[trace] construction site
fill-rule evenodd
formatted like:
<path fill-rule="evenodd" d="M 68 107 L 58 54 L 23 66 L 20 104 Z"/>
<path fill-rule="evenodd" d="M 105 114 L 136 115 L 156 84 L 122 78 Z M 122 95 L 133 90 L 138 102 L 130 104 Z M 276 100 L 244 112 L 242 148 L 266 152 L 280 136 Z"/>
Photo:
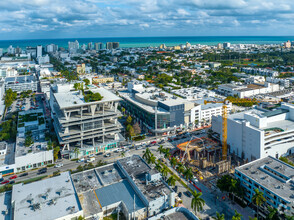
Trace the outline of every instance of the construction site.
<path fill-rule="evenodd" d="M 220 144 L 219 142 L 205 136 L 201 137 L 197 136 L 193 136 L 188 140 L 182 143 L 177 144 L 176 147 L 177 149 L 174 154 L 185 166 L 191 168 L 195 176 L 201 180 L 205 180 L 213 176 L 229 171 L 231 167 L 231 161 L 227 159 L 227 112 L 226 105 L 223 105 L 222 112 L 223 123 L 222 126 L 222 143 Z"/>

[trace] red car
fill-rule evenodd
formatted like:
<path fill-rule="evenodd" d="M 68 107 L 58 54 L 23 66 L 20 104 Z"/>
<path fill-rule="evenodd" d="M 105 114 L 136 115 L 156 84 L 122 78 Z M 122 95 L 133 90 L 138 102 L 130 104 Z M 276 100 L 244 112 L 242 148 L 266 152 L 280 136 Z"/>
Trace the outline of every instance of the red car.
<path fill-rule="evenodd" d="M 17 177 L 17 175 L 14 175 L 9 178 L 10 179 L 16 179 Z"/>
<path fill-rule="evenodd" d="M 2 181 L 1 184 L 2 185 L 9 183 L 9 180 L 4 180 L 6 181 Z"/>
<path fill-rule="evenodd" d="M 151 144 L 156 144 L 157 142 L 156 141 L 152 141 Z"/>

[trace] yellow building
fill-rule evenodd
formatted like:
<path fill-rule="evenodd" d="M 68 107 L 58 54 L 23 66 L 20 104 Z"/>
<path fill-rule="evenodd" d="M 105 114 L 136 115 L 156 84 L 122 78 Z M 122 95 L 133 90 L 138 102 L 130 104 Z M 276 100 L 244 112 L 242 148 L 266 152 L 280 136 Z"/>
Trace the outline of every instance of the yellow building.
<path fill-rule="evenodd" d="M 95 84 L 103 83 L 114 82 L 114 77 L 93 77 L 92 79 L 92 83 Z"/>
<path fill-rule="evenodd" d="M 78 64 L 76 70 L 78 74 L 85 74 L 85 63 L 81 64 Z"/>
<path fill-rule="evenodd" d="M 181 50 L 181 47 L 179 46 L 174 46 L 174 50 Z"/>

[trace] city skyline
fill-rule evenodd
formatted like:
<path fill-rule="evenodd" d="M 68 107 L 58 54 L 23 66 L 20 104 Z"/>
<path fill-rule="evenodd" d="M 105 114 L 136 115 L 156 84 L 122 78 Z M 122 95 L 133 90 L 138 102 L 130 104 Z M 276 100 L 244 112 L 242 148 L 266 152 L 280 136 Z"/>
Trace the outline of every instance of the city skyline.
<path fill-rule="evenodd" d="M 294 35 L 293 30 L 291 32 L 294 2 L 287 0 L 278 5 L 274 4 L 274 1 L 267 1 L 263 0 L 255 1 L 250 0 L 226 1 L 225 2 L 217 0 L 206 2 L 202 2 L 197 0 L 176 2 L 177 1 L 164 1 L 150 0 L 142 2 L 135 0 L 129 0 L 121 2 L 115 1 L 93 0 L 76 0 L 66 1 L 56 0 L 52 1 L 46 0 L 34 0 L 29 3 L 22 0 L 12 2 L 5 0 L 0 2 L 0 12 L 3 16 L 0 20 L 0 40 L 21 39 L 47 39 L 70 38 L 105 37 L 126 37 L 181 36 L 279 36 L 289 36 Z"/>

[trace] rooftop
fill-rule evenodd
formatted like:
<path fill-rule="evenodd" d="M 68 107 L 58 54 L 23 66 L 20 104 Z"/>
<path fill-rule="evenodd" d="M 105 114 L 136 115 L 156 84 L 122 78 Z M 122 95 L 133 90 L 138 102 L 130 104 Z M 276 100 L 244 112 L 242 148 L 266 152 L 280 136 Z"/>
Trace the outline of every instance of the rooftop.
<path fill-rule="evenodd" d="M 290 202 L 294 202 L 294 187 L 293 189 L 294 181 L 294 167 L 283 162 L 270 156 L 265 158 L 257 160 L 236 168 L 236 170 L 244 174 L 248 177 L 264 187 L 265 188 L 279 196 L 285 200 Z"/>
<path fill-rule="evenodd" d="M 15 202 L 14 219 L 42 219 L 46 220 L 53 219 L 57 219 L 81 211 L 82 209 L 74 189 L 73 184 L 69 172 L 64 172 L 59 176 L 32 183 L 26 185 L 22 184 L 13 185 L 12 201 Z"/>
<path fill-rule="evenodd" d="M 120 101 L 121 99 L 117 96 L 111 92 L 103 88 L 97 88 L 93 89 L 89 89 L 94 93 L 100 93 L 101 96 L 103 96 L 103 99 L 99 101 L 91 102 L 85 102 L 84 97 L 79 91 L 62 92 L 54 93 L 56 100 L 61 109 L 72 108 L 70 107 L 86 106 L 91 104 L 92 103 L 100 103 L 114 101 Z"/>
<path fill-rule="evenodd" d="M 123 181 L 113 184 L 107 186 L 96 190 L 95 191 L 100 202 L 102 207 L 106 207 L 110 205 L 121 201 L 125 204 L 129 212 L 133 212 L 135 210 L 139 210 L 145 207 L 142 200 L 140 198 L 134 190 L 127 180 L 123 180 Z"/>
<path fill-rule="evenodd" d="M 0 220 L 10 220 L 11 218 L 11 211 L 10 213 L 11 205 L 11 192 L 6 192 L 4 193 L 0 193 Z"/>

